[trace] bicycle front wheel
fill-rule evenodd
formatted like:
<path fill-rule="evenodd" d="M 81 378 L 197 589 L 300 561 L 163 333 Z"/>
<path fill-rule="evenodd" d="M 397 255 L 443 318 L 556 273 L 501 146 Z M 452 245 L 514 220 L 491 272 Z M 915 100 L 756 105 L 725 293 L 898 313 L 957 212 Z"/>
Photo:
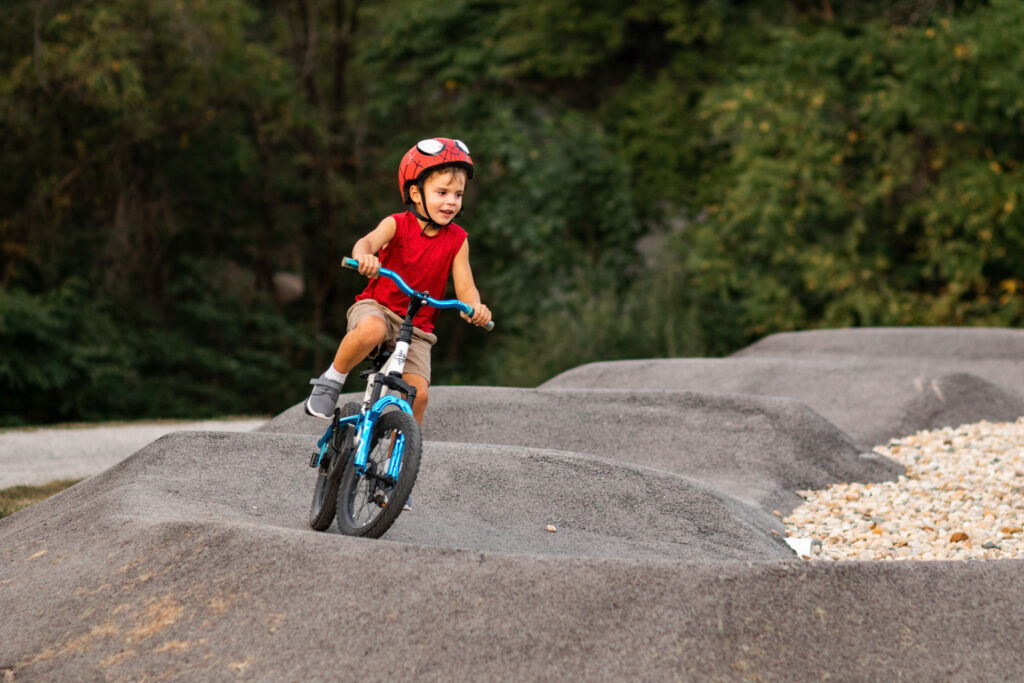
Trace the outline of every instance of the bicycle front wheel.
<path fill-rule="evenodd" d="M 410 414 L 398 411 L 382 414 L 374 426 L 365 471 L 361 475 L 350 462 L 342 477 L 338 497 L 337 517 L 339 529 L 343 534 L 373 538 L 379 538 L 388 530 L 397 518 L 410 494 L 418 473 L 422 447 L 422 440 L 419 426 Z"/>

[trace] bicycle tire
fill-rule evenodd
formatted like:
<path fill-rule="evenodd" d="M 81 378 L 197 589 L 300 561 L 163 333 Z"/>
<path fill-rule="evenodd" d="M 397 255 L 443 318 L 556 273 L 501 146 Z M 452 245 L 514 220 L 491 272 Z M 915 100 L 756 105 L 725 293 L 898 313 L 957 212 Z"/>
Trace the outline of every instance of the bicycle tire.
<path fill-rule="evenodd" d="M 337 513 L 337 499 L 342 473 L 351 448 L 353 427 L 348 425 L 343 429 L 336 429 L 329 443 L 319 468 L 310 509 L 309 524 L 314 530 L 323 531 L 329 528 Z M 357 414 L 361 408 L 358 403 L 347 403 L 342 407 L 340 417 L 346 417 Z"/>
<path fill-rule="evenodd" d="M 309 524 L 315 531 L 324 531 L 329 528 L 336 514 L 339 485 L 330 480 L 325 467 L 321 466 L 318 471 L 310 512 Z"/>
<path fill-rule="evenodd" d="M 339 503 L 337 513 L 338 528 L 343 534 L 378 539 L 394 524 L 410 494 L 418 474 L 422 447 L 420 427 L 412 416 L 404 412 L 383 413 L 373 427 L 366 473 L 359 476 L 355 467 L 347 466 L 342 477 L 337 499 Z M 404 436 L 404 448 L 400 470 L 395 483 L 385 482 L 379 472 L 386 472 L 398 435 Z"/>

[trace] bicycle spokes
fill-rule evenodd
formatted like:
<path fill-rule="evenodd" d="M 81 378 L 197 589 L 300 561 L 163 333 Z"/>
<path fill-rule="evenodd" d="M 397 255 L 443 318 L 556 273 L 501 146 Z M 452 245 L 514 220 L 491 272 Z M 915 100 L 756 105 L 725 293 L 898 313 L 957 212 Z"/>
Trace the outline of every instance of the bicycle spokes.
<path fill-rule="evenodd" d="M 399 411 L 383 413 L 373 428 L 372 438 L 367 445 L 366 464 L 361 467 L 351 467 L 342 486 L 342 502 L 338 510 L 339 529 L 344 533 L 353 535 L 377 537 L 385 532 L 398 516 L 415 480 L 422 443 L 418 425 L 409 413 Z"/>
<path fill-rule="evenodd" d="M 368 456 L 366 465 L 356 489 L 355 502 L 358 508 L 353 512 L 357 522 L 366 522 L 391 502 L 400 466 L 401 445 L 405 442 L 399 430 L 393 429 L 386 433 L 375 443 Z"/>

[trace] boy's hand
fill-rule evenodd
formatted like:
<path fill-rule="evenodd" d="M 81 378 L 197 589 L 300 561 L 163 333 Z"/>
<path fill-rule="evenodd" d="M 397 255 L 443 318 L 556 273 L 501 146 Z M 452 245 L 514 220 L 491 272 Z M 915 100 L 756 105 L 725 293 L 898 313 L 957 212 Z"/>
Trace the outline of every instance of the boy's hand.
<path fill-rule="evenodd" d="M 359 262 L 358 272 L 363 275 L 369 278 L 374 278 L 378 276 L 380 267 L 380 262 L 376 255 L 372 254 L 362 254 L 352 257 Z"/>
<path fill-rule="evenodd" d="M 460 313 L 461 317 L 475 325 L 483 327 L 488 324 L 492 318 L 492 314 L 489 308 L 481 303 L 474 306 L 474 314 L 472 318 Z"/>

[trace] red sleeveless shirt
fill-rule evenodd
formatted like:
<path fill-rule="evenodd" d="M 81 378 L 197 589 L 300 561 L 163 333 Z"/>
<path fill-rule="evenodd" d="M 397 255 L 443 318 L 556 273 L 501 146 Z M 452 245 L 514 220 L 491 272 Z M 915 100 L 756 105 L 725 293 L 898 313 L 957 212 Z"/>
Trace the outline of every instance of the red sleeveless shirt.
<path fill-rule="evenodd" d="M 443 299 L 455 257 L 467 237 L 466 231 L 454 223 L 449 224 L 432 237 L 424 235 L 415 216 L 410 212 L 392 215 L 396 223 L 396 230 L 393 238 L 379 253 L 381 265 L 397 273 L 414 291 L 427 292 L 432 298 Z M 356 297 L 357 301 L 371 298 L 404 318 L 409 298 L 399 291 L 396 285 L 388 278 L 380 277 L 371 280 L 365 290 Z M 440 310 L 424 305 L 417 313 L 413 321 L 414 325 L 425 332 L 432 332 Z"/>

